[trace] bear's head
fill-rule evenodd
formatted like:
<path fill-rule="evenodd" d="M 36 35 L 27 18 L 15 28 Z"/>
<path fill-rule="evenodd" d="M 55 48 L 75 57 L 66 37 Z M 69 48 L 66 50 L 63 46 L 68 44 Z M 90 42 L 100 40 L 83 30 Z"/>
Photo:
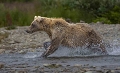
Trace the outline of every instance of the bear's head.
<path fill-rule="evenodd" d="M 69 23 L 64 20 L 65 19 L 59 18 L 50 18 L 38 16 L 35 16 L 34 19 L 31 24 L 28 30 L 26 30 L 26 32 L 31 33 L 38 31 L 44 31 L 48 33 L 49 36 L 51 34 L 51 30 L 57 27 L 58 28 L 67 26 Z"/>
<path fill-rule="evenodd" d="M 50 20 L 52 19 L 48 18 L 39 16 L 35 16 L 34 19 L 31 24 L 28 30 L 26 30 L 26 32 L 31 33 L 38 31 L 44 31 L 49 29 L 50 27 L 49 23 L 50 25 Z"/>

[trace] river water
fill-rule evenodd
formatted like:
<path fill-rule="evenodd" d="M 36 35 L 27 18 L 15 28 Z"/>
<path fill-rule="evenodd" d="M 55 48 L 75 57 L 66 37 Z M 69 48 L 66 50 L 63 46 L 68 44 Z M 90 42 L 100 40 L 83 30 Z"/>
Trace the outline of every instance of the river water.
<path fill-rule="evenodd" d="M 107 44 L 106 46 L 108 54 L 109 55 L 103 55 L 96 53 L 89 53 L 88 50 L 77 50 L 79 49 L 75 50 L 68 50 L 68 48 L 63 48 L 63 47 L 57 50 L 56 52 L 49 56 L 49 58 L 42 58 L 40 57 L 43 52 L 44 51 L 34 52 L 28 52 L 24 54 L 14 53 L 8 53 L 0 54 L 0 63 L 4 63 L 5 64 L 5 68 L 2 69 L 2 72 L 5 71 L 13 69 L 11 70 L 27 69 L 29 70 L 36 69 L 32 67 L 37 66 L 43 66 L 45 64 L 61 64 L 63 66 L 68 66 L 66 65 L 74 66 L 76 64 L 84 65 L 88 65 L 89 64 L 91 66 L 112 66 L 112 69 L 117 66 L 120 66 L 120 44 L 119 42 L 120 40 L 115 40 L 108 46 Z M 78 52 L 84 52 L 88 54 L 81 54 Z M 22 65 L 22 69 L 21 67 Z M 111 69 L 110 67 L 109 69 Z"/>

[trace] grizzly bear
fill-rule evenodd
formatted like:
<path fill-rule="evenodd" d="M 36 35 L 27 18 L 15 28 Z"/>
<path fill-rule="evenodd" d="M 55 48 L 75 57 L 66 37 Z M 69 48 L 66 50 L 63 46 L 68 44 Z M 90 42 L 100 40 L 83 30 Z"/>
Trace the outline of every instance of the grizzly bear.
<path fill-rule="evenodd" d="M 50 18 L 38 16 L 35 16 L 34 19 L 31 24 L 29 28 L 26 32 L 31 33 L 38 31 L 45 31 L 49 36 L 51 40 L 51 44 L 50 45 L 42 55 L 42 57 L 46 57 L 55 52 L 61 45 L 66 47 L 76 49 L 74 48 L 85 46 L 89 48 L 90 49 L 95 46 L 96 47 L 97 45 L 97 48 L 94 49 L 101 49 L 99 50 L 103 53 L 107 53 L 104 45 L 101 38 L 88 24 L 80 23 L 74 24 L 66 22 L 64 19 L 60 18 Z"/>

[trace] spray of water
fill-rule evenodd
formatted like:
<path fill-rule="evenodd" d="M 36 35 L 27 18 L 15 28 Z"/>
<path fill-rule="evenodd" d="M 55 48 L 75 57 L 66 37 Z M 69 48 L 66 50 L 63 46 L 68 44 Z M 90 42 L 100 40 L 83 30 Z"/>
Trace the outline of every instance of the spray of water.
<path fill-rule="evenodd" d="M 62 46 L 60 46 L 57 51 L 56 51 L 51 55 L 49 56 L 51 57 L 55 56 L 56 57 L 60 57 L 65 56 L 69 57 L 80 56 L 96 56 L 105 55 L 100 52 L 102 51 L 96 51 L 98 50 L 92 51 L 95 49 L 86 48 L 84 45 L 84 47 L 70 48 Z M 113 42 L 105 44 L 106 49 L 108 53 L 108 55 L 120 55 L 120 44 L 119 40 L 113 40 Z"/>
<path fill-rule="evenodd" d="M 109 55 L 120 55 L 120 41 L 119 43 L 120 40 L 114 39 L 116 40 L 112 40 L 114 41 L 110 43 L 109 46 L 106 46 L 107 52 L 108 50 Z"/>
<path fill-rule="evenodd" d="M 86 56 L 99 56 L 104 54 L 101 54 L 101 51 L 95 51 L 97 50 L 93 51 L 93 49 L 88 48 L 84 46 L 83 47 L 69 48 L 64 46 L 60 46 L 54 53 L 49 56 L 50 57 L 70 57 L 83 56 L 81 57 Z M 108 53 L 108 55 L 120 55 L 120 44 L 119 40 L 113 40 L 113 42 L 106 44 L 105 45 L 106 49 Z M 35 53 L 28 53 L 23 57 L 26 58 L 31 58 L 40 57 L 40 55 L 44 52 L 39 52 Z"/>

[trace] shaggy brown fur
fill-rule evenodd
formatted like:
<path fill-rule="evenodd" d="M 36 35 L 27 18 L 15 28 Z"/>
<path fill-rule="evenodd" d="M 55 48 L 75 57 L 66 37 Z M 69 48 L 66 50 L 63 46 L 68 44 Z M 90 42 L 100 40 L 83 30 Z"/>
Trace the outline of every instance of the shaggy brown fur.
<path fill-rule="evenodd" d="M 81 23 L 75 24 L 71 24 L 65 21 L 64 19 L 60 18 L 50 18 L 38 16 L 35 16 L 34 21 L 31 23 L 29 31 L 28 29 L 27 32 L 31 33 L 37 31 L 45 31 L 49 36 L 52 41 L 51 40 L 51 44 L 48 48 L 43 54 L 42 56 L 46 57 L 51 54 L 55 51 L 57 50 L 60 45 L 73 48 L 73 49 L 77 47 L 88 46 L 86 47 L 90 48 L 94 45 L 98 45 L 99 43 L 98 49 L 99 47 L 102 51 L 103 52 L 107 53 L 106 52 L 104 45 L 102 44 L 102 40 L 100 36 L 88 25 L 83 24 Z"/>

